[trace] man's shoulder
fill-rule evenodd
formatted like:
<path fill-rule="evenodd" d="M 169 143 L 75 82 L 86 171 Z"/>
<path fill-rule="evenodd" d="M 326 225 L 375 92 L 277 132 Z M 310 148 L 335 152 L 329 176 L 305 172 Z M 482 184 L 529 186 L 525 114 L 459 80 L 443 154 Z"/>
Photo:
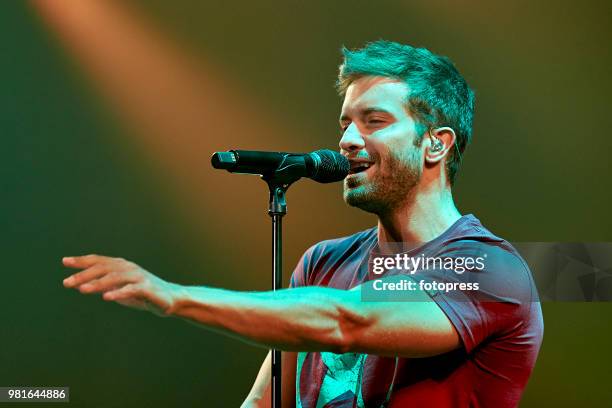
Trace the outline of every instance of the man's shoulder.
<path fill-rule="evenodd" d="M 323 248 L 329 249 L 331 250 L 348 246 L 352 245 L 355 243 L 361 243 L 366 241 L 376 236 L 377 232 L 377 227 L 375 226 L 370 228 L 360 231 L 354 233 L 350 235 L 334 238 L 327 239 L 319 242 L 314 245 Z"/>
<path fill-rule="evenodd" d="M 479 259 L 483 260 L 484 269 L 488 272 L 487 276 L 504 285 L 508 290 L 513 289 L 525 296 L 525 293 L 530 293 L 534 284 L 530 268 L 517 249 L 507 240 L 493 233 L 482 224 L 477 218 L 470 214 L 463 217 L 462 222 L 456 226 L 456 230 L 451 233 L 445 240 L 438 242 L 437 249 L 437 256 L 449 256 L 455 258 L 461 257 Z"/>
<path fill-rule="evenodd" d="M 458 229 L 444 244 L 444 246 L 455 248 L 463 246 L 466 249 L 472 249 L 481 251 L 485 248 L 498 257 L 506 259 L 514 259 L 523 263 L 524 262 L 520 254 L 514 246 L 507 240 L 493 233 L 481 223 L 481 221 L 471 214 L 462 217 L 465 219 Z"/>
<path fill-rule="evenodd" d="M 480 260 L 480 268 L 471 271 L 464 277 L 480 282 L 484 292 L 497 296 L 501 300 L 514 300 L 518 303 L 530 303 L 538 300 L 537 292 L 530 268 L 517 249 L 507 240 L 498 236 L 483 226 L 478 219 L 470 215 L 462 227 L 462 231 L 440 246 L 440 255 Z"/>
<path fill-rule="evenodd" d="M 377 234 L 377 227 L 372 227 L 365 230 L 360 231 L 350 235 L 346 236 L 329 239 L 318 242 L 310 247 L 307 251 L 311 257 L 316 257 L 327 256 L 339 253 L 345 253 L 348 251 L 355 251 L 369 242 L 375 242 Z"/>

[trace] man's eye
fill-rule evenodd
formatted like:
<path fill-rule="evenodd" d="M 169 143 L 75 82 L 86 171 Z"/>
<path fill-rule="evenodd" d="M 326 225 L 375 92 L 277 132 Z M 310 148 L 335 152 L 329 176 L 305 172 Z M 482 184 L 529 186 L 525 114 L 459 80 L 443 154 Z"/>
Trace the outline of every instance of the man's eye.
<path fill-rule="evenodd" d="M 378 128 L 379 127 L 384 126 L 385 122 L 384 120 L 374 119 L 370 119 L 372 120 L 368 120 L 368 127 Z"/>

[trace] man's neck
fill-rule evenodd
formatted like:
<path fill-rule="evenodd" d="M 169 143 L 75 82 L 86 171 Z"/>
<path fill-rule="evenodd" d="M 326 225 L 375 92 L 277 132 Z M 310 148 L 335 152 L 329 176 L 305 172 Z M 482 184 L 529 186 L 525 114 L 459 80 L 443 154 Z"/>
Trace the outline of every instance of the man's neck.
<path fill-rule="evenodd" d="M 450 189 L 432 189 L 419 191 L 418 187 L 406 204 L 385 215 L 379 215 L 378 230 L 378 243 L 390 242 L 421 243 L 430 241 L 438 237 L 457 221 L 461 216 L 454 203 Z"/>

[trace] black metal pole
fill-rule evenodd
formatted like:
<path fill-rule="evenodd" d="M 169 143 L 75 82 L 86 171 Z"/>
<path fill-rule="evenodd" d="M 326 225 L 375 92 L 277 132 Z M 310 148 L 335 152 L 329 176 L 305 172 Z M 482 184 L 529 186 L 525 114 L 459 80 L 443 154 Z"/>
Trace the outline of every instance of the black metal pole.
<path fill-rule="evenodd" d="M 272 219 L 272 245 L 273 267 L 272 269 L 273 275 L 272 287 L 274 291 L 282 288 L 282 218 L 286 213 L 286 207 L 285 192 L 288 185 L 280 185 L 270 184 L 270 201 L 269 214 Z M 272 376 L 271 383 L 271 406 L 274 408 L 281 408 L 282 394 L 282 358 L 281 351 L 272 349 L 272 363 L 271 372 Z"/>
<path fill-rule="evenodd" d="M 273 269 L 273 290 L 275 291 L 282 288 L 282 214 L 275 214 L 272 216 L 273 232 L 273 260 L 274 264 Z M 281 350 L 272 350 L 272 408 L 281 408 L 282 387 Z"/>

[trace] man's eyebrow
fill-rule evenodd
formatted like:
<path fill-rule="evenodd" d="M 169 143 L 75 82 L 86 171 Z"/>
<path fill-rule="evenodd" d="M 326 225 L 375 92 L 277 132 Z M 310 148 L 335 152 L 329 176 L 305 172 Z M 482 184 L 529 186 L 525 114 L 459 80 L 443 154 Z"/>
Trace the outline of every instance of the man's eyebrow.
<path fill-rule="evenodd" d="M 383 113 L 392 115 L 392 113 L 388 110 L 384 108 L 373 106 L 375 107 L 370 107 L 360 110 L 359 113 L 360 115 L 365 116 L 372 113 Z M 340 123 L 341 122 L 350 119 L 348 115 L 344 114 L 339 118 Z"/>
<path fill-rule="evenodd" d="M 390 114 L 392 113 L 388 110 L 384 108 L 380 107 L 370 107 L 361 111 L 361 114 L 365 116 L 366 115 L 372 113 L 383 113 Z"/>

